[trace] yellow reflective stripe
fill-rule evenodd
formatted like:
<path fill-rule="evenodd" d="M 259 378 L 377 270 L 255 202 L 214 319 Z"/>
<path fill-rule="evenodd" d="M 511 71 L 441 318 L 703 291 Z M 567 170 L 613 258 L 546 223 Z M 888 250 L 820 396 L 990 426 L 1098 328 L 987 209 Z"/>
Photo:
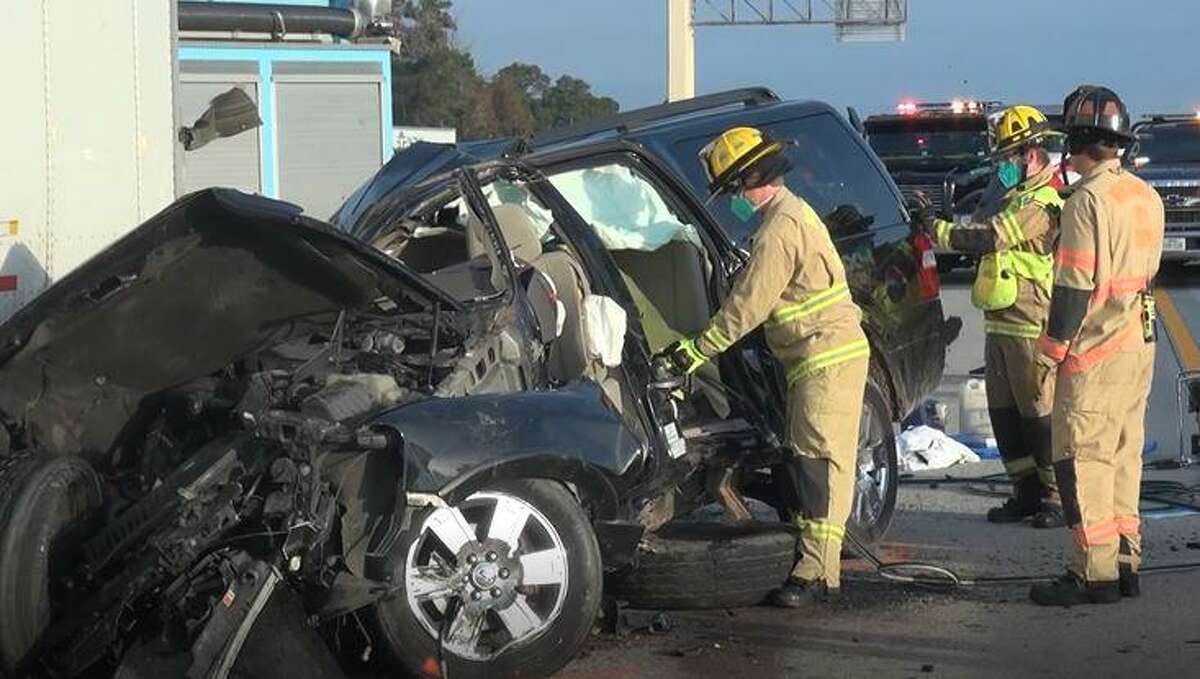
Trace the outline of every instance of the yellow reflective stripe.
<path fill-rule="evenodd" d="M 1044 206 L 1049 207 L 1062 208 L 1064 201 L 1057 191 L 1052 186 L 1044 185 L 1032 192 L 1031 198 L 1036 202 Z"/>
<path fill-rule="evenodd" d="M 772 311 L 771 316 L 772 320 L 777 323 L 784 323 L 809 314 L 814 313 L 830 306 L 845 298 L 850 296 L 848 284 L 843 282 L 808 297 L 796 303 L 781 306 Z"/>
<path fill-rule="evenodd" d="M 947 249 L 951 249 L 951 233 L 954 227 L 953 223 L 945 220 L 937 219 L 934 224 L 935 236 L 935 245 Z"/>
<path fill-rule="evenodd" d="M 1042 330 L 1039 325 L 1015 323 L 1000 321 L 985 321 L 985 333 L 990 334 L 1032 339 L 1037 339 L 1040 335 Z"/>
<path fill-rule="evenodd" d="M 843 541 L 845 533 L 844 527 L 826 521 L 818 520 L 804 520 L 801 529 L 804 536 L 816 539 L 831 539 L 837 541 Z"/>
<path fill-rule="evenodd" d="M 1010 477 L 1017 478 L 1026 476 L 1036 472 L 1036 464 L 1032 455 L 1011 460 L 1004 461 L 1004 466 L 1007 473 Z"/>
<path fill-rule="evenodd" d="M 704 332 L 704 339 L 717 348 L 718 352 L 723 352 L 731 346 L 732 342 L 714 326 Z"/>
<path fill-rule="evenodd" d="M 864 339 L 855 341 L 839 347 L 816 354 L 796 364 L 788 373 L 788 380 L 789 384 L 806 378 L 823 369 L 858 358 L 870 356 L 870 350 L 868 341 Z"/>
<path fill-rule="evenodd" d="M 1023 229 L 1015 216 L 1015 212 L 1007 210 L 1000 213 L 1000 220 L 1007 233 L 1007 237 L 1010 247 L 1026 241 Z"/>
<path fill-rule="evenodd" d="M 1013 273 L 1019 277 L 1034 281 L 1049 295 L 1053 282 L 1053 256 L 1048 254 L 1043 255 L 1032 252 L 1010 251 Z"/>

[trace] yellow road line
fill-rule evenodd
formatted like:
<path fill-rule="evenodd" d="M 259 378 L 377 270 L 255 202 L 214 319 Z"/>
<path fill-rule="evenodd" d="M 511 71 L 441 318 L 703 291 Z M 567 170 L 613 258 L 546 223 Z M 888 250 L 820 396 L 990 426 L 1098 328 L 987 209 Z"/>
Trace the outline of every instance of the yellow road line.
<path fill-rule="evenodd" d="M 1166 289 L 1160 286 L 1155 291 L 1159 317 L 1165 327 L 1180 366 L 1184 370 L 1200 370 L 1200 349 L 1185 320 Z"/>

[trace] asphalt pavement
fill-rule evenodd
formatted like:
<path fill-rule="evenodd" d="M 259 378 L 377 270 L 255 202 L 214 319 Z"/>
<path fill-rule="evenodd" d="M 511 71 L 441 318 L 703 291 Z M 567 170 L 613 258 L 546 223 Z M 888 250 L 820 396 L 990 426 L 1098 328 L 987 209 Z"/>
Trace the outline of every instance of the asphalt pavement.
<path fill-rule="evenodd" d="M 882 582 L 862 560 L 847 560 L 843 600 L 825 608 L 800 612 L 758 608 L 670 613 L 674 628 L 663 635 L 634 634 L 623 638 L 597 632 L 587 650 L 559 675 L 577 679 L 752 677 L 1182 677 L 1200 674 L 1200 571 L 1145 576 L 1142 597 L 1109 606 L 1045 609 L 1027 602 L 1028 585 L 985 585 L 942 592 Z M 988 525 L 982 515 L 1000 500 L 985 484 L 945 483 L 944 476 L 977 477 L 1002 470 L 998 462 L 987 461 L 912 477 L 901 487 L 895 523 L 878 550 L 883 561 L 924 561 L 946 566 L 966 578 L 1050 575 L 1062 572 L 1066 530 L 1037 531 L 1025 525 Z M 1146 461 L 1172 460 L 1179 455 L 1175 381 L 1180 369 L 1200 369 L 1200 270 L 1178 269 L 1160 275 L 1160 333 L 1154 385 L 1147 417 L 1148 437 L 1153 443 Z M 1200 516 L 1159 510 L 1144 514 L 1145 567 L 1200 562 Z M 964 317 L 964 331 L 948 352 L 947 376 L 964 375 L 982 364 L 982 321 L 969 302 L 969 272 L 958 272 L 943 279 L 946 314 Z M 1147 478 L 1199 483 L 1200 468 L 1147 471 Z M 1185 439 L 1195 432 L 1195 416 L 1190 417 Z"/>

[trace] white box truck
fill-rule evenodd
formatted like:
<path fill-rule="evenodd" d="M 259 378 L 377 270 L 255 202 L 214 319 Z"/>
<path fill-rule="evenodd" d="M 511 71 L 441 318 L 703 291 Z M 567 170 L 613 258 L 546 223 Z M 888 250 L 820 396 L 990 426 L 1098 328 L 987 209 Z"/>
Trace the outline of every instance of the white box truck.
<path fill-rule="evenodd" d="M 174 74 L 174 0 L 69 2 L 58 0 L 24 0 L 5 3 L 0 13 L 0 63 L 5 64 L 3 105 L 0 109 L 0 305 L 1 321 L 61 276 L 172 201 L 175 193 Z"/>

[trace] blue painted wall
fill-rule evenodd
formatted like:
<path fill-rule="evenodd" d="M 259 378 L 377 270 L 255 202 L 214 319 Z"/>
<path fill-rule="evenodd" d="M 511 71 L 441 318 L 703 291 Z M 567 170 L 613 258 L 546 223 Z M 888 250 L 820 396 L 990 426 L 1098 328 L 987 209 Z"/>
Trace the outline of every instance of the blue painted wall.
<path fill-rule="evenodd" d="M 180 44 L 178 57 L 181 61 L 194 60 L 217 61 L 257 61 L 261 90 L 259 96 L 259 115 L 263 122 L 260 135 L 261 177 L 261 192 L 266 196 L 279 197 L 278 173 L 276 99 L 273 75 L 273 64 L 278 61 L 345 62 L 379 62 L 383 76 L 380 106 L 381 128 L 379 132 L 383 163 L 387 162 L 393 154 L 393 145 L 390 54 L 386 48 L 374 49 L 351 48 L 334 44 L 301 48 L 269 45 L 213 44 L 199 45 Z M 301 3 L 294 0 L 291 4 L 325 4 L 316 2 Z"/>

